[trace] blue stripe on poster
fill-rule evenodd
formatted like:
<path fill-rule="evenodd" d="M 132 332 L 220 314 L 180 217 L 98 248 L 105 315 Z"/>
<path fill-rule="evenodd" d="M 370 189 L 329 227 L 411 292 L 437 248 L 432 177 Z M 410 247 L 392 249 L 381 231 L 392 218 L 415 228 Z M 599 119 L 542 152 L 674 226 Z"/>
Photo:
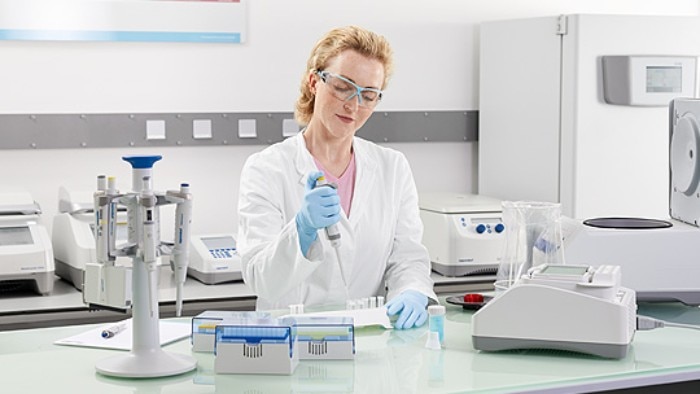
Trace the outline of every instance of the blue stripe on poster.
<path fill-rule="evenodd" d="M 241 33 L 191 32 L 161 32 L 139 31 L 88 31 L 40 30 L 0 29 L 0 40 L 36 40 L 59 41 L 111 41 L 134 42 L 182 42 L 205 43 L 241 43 Z"/>

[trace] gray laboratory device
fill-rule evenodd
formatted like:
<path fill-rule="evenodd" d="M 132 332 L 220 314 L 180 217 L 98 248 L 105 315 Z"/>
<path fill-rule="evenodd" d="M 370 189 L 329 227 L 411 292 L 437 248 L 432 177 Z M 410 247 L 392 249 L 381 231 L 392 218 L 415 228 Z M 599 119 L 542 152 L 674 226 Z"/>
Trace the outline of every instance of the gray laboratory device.
<path fill-rule="evenodd" d="M 609 104 L 632 106 L 668 106 L 670 101 L 678 97 L 696 97 L 696 76 L 697 58 L 693 56 L 602 56 L 603 92 L 605 102 Z"/>

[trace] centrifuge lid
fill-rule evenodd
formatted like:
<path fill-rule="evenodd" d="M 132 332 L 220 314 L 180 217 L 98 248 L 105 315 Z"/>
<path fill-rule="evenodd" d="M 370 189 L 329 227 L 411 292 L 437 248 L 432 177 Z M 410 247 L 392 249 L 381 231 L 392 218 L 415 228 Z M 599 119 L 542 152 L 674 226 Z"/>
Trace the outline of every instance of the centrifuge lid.
<path fill-rule="evenodd" d="M 449 214 L 462 213 L 502 212 L 501 200 L 494 198 L 481 195 L 469 194 L 449 193 L 445 192 L 443 193 L 436 192 L 434 193 L 419 193 L 419 207 L 423 210 Z"/>

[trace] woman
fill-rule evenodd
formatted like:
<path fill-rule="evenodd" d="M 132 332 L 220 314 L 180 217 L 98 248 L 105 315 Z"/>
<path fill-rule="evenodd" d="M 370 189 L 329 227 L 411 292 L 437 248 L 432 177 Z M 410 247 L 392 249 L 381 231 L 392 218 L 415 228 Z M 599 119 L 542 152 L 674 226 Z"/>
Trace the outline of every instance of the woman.
<path fill-rule="evenodd" d="M 301 95 L 296 104 L 295 116 L 300 124 L 306 126 L 301 133 L 249 157 L 242 171 L 239 201 L 239 246 L 244 280 L 258 295 L 258 309 L 285 308 L 291 304 L 315 305 L 344 303 L 348 300 L 387 294 L 387 314 L 397 316 L 394 326 L 401 329 L 422 325 L 427 318 L 426 307 L 430 299 L 436 302 L 427 252 L 421 242 L 423 228 L 419 217 L 417 193 L 408 162 L 401 153 L 372 143 L 355 136 L 381 99 L 392 69 L 392 51 L 385 38 L 361 28 L 350 26 L 329 31 L 313 48 L 301 85 Z M 336 225 L 341 240 L 331 243 L 322 229 Z M 337 190 L 331 187 L 317 187 L 323 177 L 337 184 Z"/>

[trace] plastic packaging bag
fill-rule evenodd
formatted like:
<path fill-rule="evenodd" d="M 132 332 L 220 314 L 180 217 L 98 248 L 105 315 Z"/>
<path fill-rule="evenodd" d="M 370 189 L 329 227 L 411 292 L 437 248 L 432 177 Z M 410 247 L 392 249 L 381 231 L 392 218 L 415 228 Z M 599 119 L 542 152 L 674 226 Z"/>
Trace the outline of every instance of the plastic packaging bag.
<path fill-rule="evenodd" d="M 527 201 L 503 201 L 502 205 L 503 209 L 503 220 L 506 232 L 504 245 L 495 285 L 497 294 L 501 291 L 506 290 L 532 267 L 543 264 L 564 264 L 561 223 L 561 208 L 559 203 Z"/>

